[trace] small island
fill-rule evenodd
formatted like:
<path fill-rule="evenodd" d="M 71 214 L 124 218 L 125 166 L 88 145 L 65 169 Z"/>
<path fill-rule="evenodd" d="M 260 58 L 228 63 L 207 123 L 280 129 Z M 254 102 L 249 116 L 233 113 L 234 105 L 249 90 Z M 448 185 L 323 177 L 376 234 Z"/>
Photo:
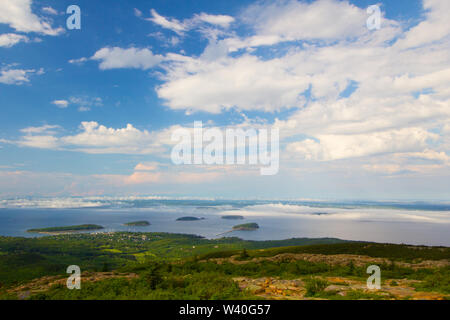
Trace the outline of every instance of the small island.
<path fill-rule="evenodd" d="M 233 231 L 251 231 L 259 229 L 259 225 L 256 223 L 245 223 L 247 224 L 243 224 L 237 225 L 233 227 Z"/>
<path fill-rule="evenodd" d="M 124 223 L 125 226 L 147 226 L 151 225 L 150 222 L 146 221 L 136 221 L 132 222 Z"/>
<path fill-rule="evenodd" d="M 92 224 L 85 224 L 81 225 L 67 226 L 41 228 L 31 229 L 27 230 L 27 232 L 32 233 L 53 234 L 70 233 L 74 233 L 82 231 L 86 231 L 99 230 L 104 228 L 103 226 Z"/>
<path fill-rule="evenodd" d="M 175 220 L 178 221 L 194 221 L 202 220 L 206 219 L 202 217 L 202 218 L 195 217 L 189 216 L 185 216 L 187 217 L 181 217 Z"/>
<path fill-rule="evenodd" d="M 240 215 L 226 215 L 221 217 L 222 219 L 231 220 L 240 220 L 244 219 L 244 217 Z"/>

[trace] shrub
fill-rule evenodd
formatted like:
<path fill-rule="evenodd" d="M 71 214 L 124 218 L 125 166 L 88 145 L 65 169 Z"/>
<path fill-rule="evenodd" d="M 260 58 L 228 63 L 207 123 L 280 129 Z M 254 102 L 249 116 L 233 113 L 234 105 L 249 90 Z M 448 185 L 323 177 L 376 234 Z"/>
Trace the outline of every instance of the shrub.
<path fill-rule="evenodd" d="M 328 285 L 328 281 L 318 278 L 312 277 L 308 279 L 307 278 L 305 287 L 306 289 L 306 296 L 311 297 L 323 292 Z"/>
<path fill-rule="evenodd" d="M 249 258 L 250 257 L 245 248 L 244 248 L 239 257 L 240 259 L 244 260 Z"/>

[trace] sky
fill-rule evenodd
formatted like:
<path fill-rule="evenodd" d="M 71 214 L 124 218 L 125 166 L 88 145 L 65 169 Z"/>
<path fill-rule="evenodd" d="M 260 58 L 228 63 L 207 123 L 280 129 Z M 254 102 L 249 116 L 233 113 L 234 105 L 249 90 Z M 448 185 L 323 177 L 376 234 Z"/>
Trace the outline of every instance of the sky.
<path fill-rule="evenodd" d="M 420 0 L 350 1 L 328 0 L 306 1 L 177 1 L 1 0 L 0 5 L 0 198 L 26 197 L 115 196 L 147 195 L 266 199 L 365 199 L 450 200 L 450 0 Z M 277 175 L 262 176 L 257 165 L 175 165 L 171 160 L 171 151 L 175 144 L 170 135 L 177 129 L 193 127 L 195 121 L 202 121 L 207 128 L 278 128 L 280 137 L 280 163 Z M 74 4 L 80 8 L 81 29 L 68 29 L 66 8 Z M 381 11 L 380 28 L 368 28 L 367 21 L 371 15 L 366 9 L 377 4 Z"/>

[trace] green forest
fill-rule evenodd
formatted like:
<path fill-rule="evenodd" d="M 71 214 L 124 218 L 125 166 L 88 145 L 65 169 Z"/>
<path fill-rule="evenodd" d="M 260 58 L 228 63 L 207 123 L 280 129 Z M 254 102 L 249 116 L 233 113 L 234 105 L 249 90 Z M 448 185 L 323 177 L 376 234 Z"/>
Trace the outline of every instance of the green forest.
<path fill-rule="evenodd" d="M 211 240 L 192 235 L 157 233 L 116 232 L 91 234 L 67 234 L 34 238 L 0 237 L 0 299 L 261 299 L 284 298 L 375 299 L 400 298 L 395 296 L 395 287 L 406 285 L 414 292 L 432 292 L 436 297 L 447 299 L 450 295 L 450 268 L 448 264 L 450 257 L 450 248 L 440 247 L 428 247 L 360 242 L 352 242 L 329 238 L 313 239 L 301 238 L 276 241 L 246 241 L 236 238 L 226 238 Z M 387 285 L 389 290 L 382 294 L 361 289 L 356 285 L 367 280 L 366 267 L 374 263 L 369 260 L 374 258 L 382 270 L 383 284 Z M 64 282 L 69 275 L 65 272 L 68 265 L 78 265 L 89 280 L 82 281 L 82 290 L 69 290 Z"/>

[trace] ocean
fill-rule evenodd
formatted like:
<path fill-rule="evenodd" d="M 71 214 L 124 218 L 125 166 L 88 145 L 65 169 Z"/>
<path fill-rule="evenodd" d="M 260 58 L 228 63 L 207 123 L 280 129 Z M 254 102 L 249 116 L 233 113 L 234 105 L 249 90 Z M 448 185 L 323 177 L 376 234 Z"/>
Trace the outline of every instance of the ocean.
<path fill-rule="evenodd" d="M 84 224 L 98 224 L 105 227 L 104 231 L 125 231 L 164 232 L 194 234 L 209 238 L 231 236 L 249 240 L 276 240 L 300 237 L 316 238 L 321 237 L 332 237 L 341 239 L 422 245 L 450 246 L 450 204 L 442 202 L 437 203 L 417 202 L 351 202 L 294 201 L 178 200 L 165 200 L 149 198 L 67 198 L 65 199 L 13 199 L 0 201 L 0 235 L 25 237 L 42 236 L 25 232 L 26 229 Z M 235 224 L 255 222 L 261 227 L 254 231 L 235 231 L 223 234 L 231 229 Z M 124 223 L 138 220 L 148 220 L 152 225 L 143 227 L 126 227 Z M 182 216 L 194 216 L 205 219 L 194 221 L 175 221 Z M 230 220 L 222 219 L 222 215 L 242 215 L 244 220 Z"/>

